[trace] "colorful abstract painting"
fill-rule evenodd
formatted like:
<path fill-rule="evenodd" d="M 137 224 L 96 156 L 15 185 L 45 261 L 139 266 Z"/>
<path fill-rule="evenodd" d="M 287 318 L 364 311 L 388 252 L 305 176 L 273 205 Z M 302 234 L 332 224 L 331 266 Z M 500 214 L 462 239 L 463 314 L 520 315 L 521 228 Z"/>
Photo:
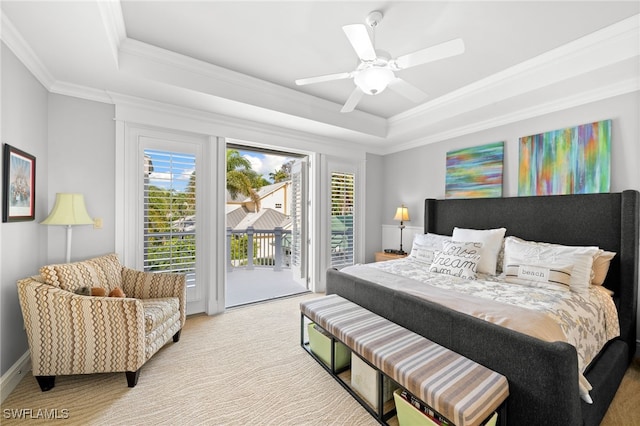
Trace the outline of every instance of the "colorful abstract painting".
<path fill-rule="evenodd" d="M 504 145 L 503 141 L 475 147 L 462 149 L 448 152 L 446 158 L 446 198 L 479 198 L 502 197 Z"/>
<path fill-rule="evenodd" d="M 520 138 L 519 143 L 519 163 L 518 196 L 539 195 L 580 194 L 610 192 L 610 162 L 611 119 Z"/>

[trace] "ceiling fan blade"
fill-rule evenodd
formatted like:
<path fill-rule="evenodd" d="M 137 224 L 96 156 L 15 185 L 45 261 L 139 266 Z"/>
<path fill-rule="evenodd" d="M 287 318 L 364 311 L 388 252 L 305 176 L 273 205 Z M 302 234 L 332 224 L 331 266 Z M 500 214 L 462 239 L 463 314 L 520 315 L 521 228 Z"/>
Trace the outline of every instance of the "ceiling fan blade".
<path fill-rule="evenodd" d="M 395 61 L 395 65 L 400 69 L 404 69 L 457 55 L 464 53 L 465 49 L 464 43 L 462 39 L 459 38 L 433 46 L 405 55 L 398 57 Z"/>
<path fill-rule="evenodd" d="M 388 88 L 399 94 L 404 97 L 416 103 L 422 102 L 426 99 L 428 95 L 421 90 L 415 86 L 397 77 L 389 83 Z"/>
<path fill-rule="evenodd" d="M 343 26 L 343 30 L 350 42 L 359 58 L 364 61 L 373 61 L 377 56 L 375 52 L 375 49 L 372 43 L 365 25 L 361 24 L 352 24 Z"/>
<path fill-rule="evenodd" d="M 354 109 L 361 99 L 364 93 L 360 88 L 356 86 L 356 87 L 349 97 L 345 104 L 344 105 L 340 111 L 344 113 L 353 111 Z"/>
<path fill-rule="evenodd" d="M 335 80 L 345 79 L 351 77 L 351 73 L 343 72 L 344 73 L 339 73 L 320 76 L 300 79 L 295 80 L 296 85 L 304 85 L 323 82 Z"/>

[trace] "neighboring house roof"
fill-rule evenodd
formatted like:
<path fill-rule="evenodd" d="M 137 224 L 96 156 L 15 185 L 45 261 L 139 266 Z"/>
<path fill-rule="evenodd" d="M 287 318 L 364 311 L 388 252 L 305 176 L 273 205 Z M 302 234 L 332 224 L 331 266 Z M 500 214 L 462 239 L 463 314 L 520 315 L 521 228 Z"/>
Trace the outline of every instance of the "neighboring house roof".
<path fill-rule="evenodd" d="M 228 210 L 226 215 L 227 227 L 235 228 L 249 213 L 249 211 L 245 206 L 240 206 L 230 211 Z"/>
<path fill-rule="evenodd" d="M 292 221 L 290 217 L 270 208 L 264 208 L 259 212 L 255 213 L 242 206 L 239 206 L 231 209 L 227 209 L 226 220 L 226 226 L 238 231 L 244 231 L 250 226 L 257 230 L 271 230 L 280 227 L 284 229 L 290 229 Z M 172 228 L 179 231 L 192 232 L 195 230 L 195 216 L 189 216 L 172 222 Z"/>
<path fill-rule="evenodd" d="M 263 186 L 256 192 L 261 199 L 285 186 L 292 182 L 290 180 Z M 251 198 L 239 193 L 234 199 L 227 190 L 226 197 L 227 203 L 237 203 L 252 202 Z"/>
<path fill-rule="evenodd" d="M 268 208 L 266 208 L 256 213 L 245 210 L 246 214 L 240 221 L 234 224 L 235 220 L 238 215 L 233 215 L 233 223 L 230 217 L 231 214 L 235 214 L 239 209 L 235 210 L 227 215 L 227 226 L 235 230 L 245 230 L 250 226 L 258 230 L 271 230 L 277 227 L 287 228 L 291 223 L 291 218 L 275 210 Z"/>
<path fill-rule="evenodd" d="M 258 195 L 262 198 L 276 191 L 290 183 L 292 181 L 282 181 L 284 182 L 280 182 L 269 185 L 264 186 L 258 190 Z"/>

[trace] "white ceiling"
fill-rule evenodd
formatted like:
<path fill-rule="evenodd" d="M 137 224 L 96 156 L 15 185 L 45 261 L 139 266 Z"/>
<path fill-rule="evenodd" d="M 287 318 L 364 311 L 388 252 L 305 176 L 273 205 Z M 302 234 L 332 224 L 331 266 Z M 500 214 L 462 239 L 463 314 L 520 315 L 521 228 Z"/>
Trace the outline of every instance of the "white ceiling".
<path fill-rule="evenodd" d="M 373 152 L 387 153 L 543 113 L 640 89 L 640 1 L 558 1 L 552 2 L 486 1 L 335 1 L 197 1 L 1 1 L 2 38 L 50 91 L 109 102 L 120 95 L 134 96 L 329 137 L 360 145 Z M 375 32 L 375 45 L 395 57 L 459 37 L 465 41 L 466 51 L 461 55 L 396 73 L 428 94 L 427 102 L 418 106 L 389 90 L 375 96 L 365 96 L 353 113 L 338 112 L 355 86 L 351 79 L 296 87 L 295 79 L 354 70 L 358 60 L 341 27 L 347 24 L 362 23 L 371 10 L 381 10 L 385 16 Z"/>

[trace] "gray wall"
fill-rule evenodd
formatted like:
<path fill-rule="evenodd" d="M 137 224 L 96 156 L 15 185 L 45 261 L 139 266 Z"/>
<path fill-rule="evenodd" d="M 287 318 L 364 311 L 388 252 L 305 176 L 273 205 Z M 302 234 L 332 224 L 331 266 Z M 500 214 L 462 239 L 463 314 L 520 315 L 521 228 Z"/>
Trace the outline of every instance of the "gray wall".
<path fill-rule="evenodd" d="M 0 373 L 4 374 L 28 349 L 26 335 L 23 329 L 22 318 L 17 296 L 16 281 L 20 278 L 36 274 L 40 266 L 46 263 L 46 252 L 47 240 L 46 227 L 39 224 L 47 215 L 47 196 L 48 190 L 47 167 L 47 99 L 48 93 L 7 47 L 2 42 L 1 105 L 1 140 L 36 157 L 36 185 L 35 200 L 36 214 L 35 221 L 2 223 L 0 232 L 2 245 L 0 295 Z"/>
<path fill-rule="evenodd" d="M 106 104 L 60 95 L 50 94 L 48 99 L 49 121 L 49 177 L 48 207 L 53 207 L 56 192 L 71 192 L 84 194 L 87 210 L 92 218 L 103 218 L 103 229 L 94 229 L 91 225 L 74 227 L 72 232 L 71 261 L 79 260 L 115 251 L 115 138 L 114 105 Z M 48 263 L 65 262 L 66 233 L 64 227 L 50 226 L 48 230 Z"/>
<path fill-rule="evenodd" d="M 366 185 L 364 210 L 365 220 L 364 228 L 365 236 L 364 248 L 365 262 L 369 263 L 374 261 L 374 253 L 381 250 L 382 244 L 382 236 L 380 230 L 380 226 L 383 216 L 380 207 L 384 199 L 383 194 L 380 190 L 383 185 L 383 167 L 384 157 L 373 154 L 366 154 L 366 169 L 365 173 Z"/>
<path fill-rule="evenodd" d="M 63 227 L 41 225 L 54 203 L 56 192 L 78 192 L 84 194 L 88 212 L 91 216 L 103 218 L 103 228 L 98 230 L 90 226 L 74 227 L 71 258 L 75 260 L 115 251 L 115 184 L 115 137 L 114 106 L 50 93 L 33 76 L 6 46 L 2 43 L 2 141 L 36 156 L 36 220 L 28 222 L 2 223 L 0 235 L 2 247 L 1 257 L 0 342 L 0 374 L 4 374 L 28 349 L 16 289 L 16 280 L 38 273 L 39 267 L 47 263 L 64 262 L 65 255 L 66 233 Z"/>
<path fill-rule="evenodd" d="M 382 187 L 384 196 L 381 209 L 386 212 L 393 212 L 400 203 L 405 203 L 411 213 L 411 226 L 423 227 L 424 198 L 445 198 L 446 153 L 451 150 L 477 146 L 494 142 L 505 141 L 503 180 L 503 196 L 517 196 L 518 162 L 518 137 L 525 136 L 606 119 L 612 119 L 612 136 L 611 191 L 616 192 L 627 189 L 640 190 L 640 168 L 638 164 L 640 157 L 640 135 L 639 120 L 640 92 L 635 92 L 563 111 L 546 115 L 464 136 L 384 156 Z M 382 218 L 382 224 L 397 225 L 392 219 L 392 215 L 388 214 Z"/>

